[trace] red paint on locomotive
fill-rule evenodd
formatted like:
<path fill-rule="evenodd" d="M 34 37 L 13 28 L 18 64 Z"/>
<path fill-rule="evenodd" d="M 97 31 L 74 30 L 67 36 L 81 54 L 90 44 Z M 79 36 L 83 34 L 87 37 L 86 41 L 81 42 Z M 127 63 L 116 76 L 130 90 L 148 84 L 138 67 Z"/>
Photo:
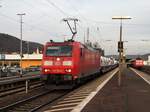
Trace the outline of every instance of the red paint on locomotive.
<path fill-rule="evenodd" d="M 97 51 L 84 45 L 79 42 L 73 41 L 75 42 L 71 42 L 67 41 L 68 42 L 47 42 L 45 46 L 44 47 L 42 65 L 42 76 L 46 76 L 46 77 L 50 76 L 54 77 L 55 82 L 59 82 L 59 80 L 61 80 L 60 82 L 67 80 L 72 80 L 70 81 L 76 80 L 81 78 L 86 77 L 92 74 L 99 72 L 100 68 L 100 53 Z M 60 77 L 58 78 L 57 79 L 55 76 Z M 48 79 L 46 80 L 52 80 L 50 79 L 46 78 Z"/>
<path fill-rule="evenodd" d="M 144 66 L 144 61 L 141 59 L 136 59 L 132 61 L 131 62 L 131 66 L 135 68 L 140 69 Z"/>

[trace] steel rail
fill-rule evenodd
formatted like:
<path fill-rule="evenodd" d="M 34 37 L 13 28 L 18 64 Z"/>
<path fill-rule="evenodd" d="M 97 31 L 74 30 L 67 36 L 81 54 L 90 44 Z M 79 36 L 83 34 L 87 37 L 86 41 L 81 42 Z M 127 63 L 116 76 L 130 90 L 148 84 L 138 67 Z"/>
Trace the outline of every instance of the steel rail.
<path fill-rule="evenodd" d="M 0 112 L 3 111 L 1 112 L 6 112 L 10 110 L 13 112 L 14 110 L 14 112 L 18 110 L 16 109 L 19 109 L 19 111 L 34 112 L 51 103 L 59 99 L 69 93 L 68 92 L 68 91 L 63 93 L 58 96 L 53 98 L 48 101 L 46 100 L 43 104 L 43 102 L 41 103 L 40 101 L 40 104 L 36 104 L 36 101 L 35 104 L 32 102 L 31 101 L 38 100 L 37 99 L 42 97 L 43 96 L 48 95 L 48 94 L 53 92 L 56 90 L 50 90 L 50 91 L 43 93 L 42 93 L 38 95 L 36 95 L 32 97 L 22 100 L 6 106 L 1 108 L 0 107 Z M 32 106 L 31 107 L 30 109 L 29 106 L 25 106 L 23 105 L 27 105 L 26 104 Z M 30 105 L 30 101 L 31 103 L 31 105 Z"/>
<path fill-rule="evenodd" d="M 1 93 L 0 92 L 0 97 L 4 97 L 5 96 L 14 94 L 20 92 L 25 91 L 25 87 L 23 84 L 22 86 L 13 88 L 6 90 L 0 91 Z M 42 82 L 37 82 L 35 83 L 31 83 L 30 88 L 31 89 L 43 86 L 45 84 Z"/>
<path fill-rule="evenodd" d="M 23 103 L 25 103 L 29 101 L 33 100 L 37 98 L 52 92 L 55 90 L 51 90 L 46 92 L 30 97 L 26 99 L 21 100 L 17 102 L 11 104 L 3 107 L 1 109 L 0 107 L 0 112 L 4 112 L 11 108 L 12 108 Z"/>
<path fill-rule="evenodd" d="M 39 105 L 40 106 L 33 108 L 35 109 L 33 109 L 28 112 L 34 112 L 49 104 L 61 98 L 67 94 L 69 93 L 67 92 L 63 94 L 58 97 L 55 98 L 43 104 Z"/>

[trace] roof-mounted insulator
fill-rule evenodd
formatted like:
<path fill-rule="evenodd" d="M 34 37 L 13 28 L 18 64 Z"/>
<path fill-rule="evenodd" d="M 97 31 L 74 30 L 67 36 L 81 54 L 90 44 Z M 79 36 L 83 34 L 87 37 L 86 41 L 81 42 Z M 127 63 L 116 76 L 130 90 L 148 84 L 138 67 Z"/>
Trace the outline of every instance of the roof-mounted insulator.
<path fill-rule="evenodd" d="M 74 40 L 70 39 L 68 39 L 68 42 L 74 42 Z"/>
<path fill-rule="evenodd" d="M 50 40 L 50 42 L 55 42 L 52 40 Z"/>

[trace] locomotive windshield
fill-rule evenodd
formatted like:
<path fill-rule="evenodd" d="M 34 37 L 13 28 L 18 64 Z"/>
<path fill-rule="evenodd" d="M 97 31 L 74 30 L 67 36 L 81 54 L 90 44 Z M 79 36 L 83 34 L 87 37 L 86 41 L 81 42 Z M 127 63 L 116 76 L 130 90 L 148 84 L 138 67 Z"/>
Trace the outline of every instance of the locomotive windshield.
<path fill-rule="evenodd" d="M 61 46 L 48 46 L 46 50 L 46 56 L 71 56 L 72 54 L 72 46 L 68 45 L 65 45 Z"/>

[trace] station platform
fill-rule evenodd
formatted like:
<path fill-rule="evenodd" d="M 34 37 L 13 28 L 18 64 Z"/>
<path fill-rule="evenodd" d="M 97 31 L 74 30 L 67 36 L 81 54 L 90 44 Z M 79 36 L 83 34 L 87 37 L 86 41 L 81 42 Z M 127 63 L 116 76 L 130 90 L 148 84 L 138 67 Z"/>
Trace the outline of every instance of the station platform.
<path fill-rule="evenodd" d="M 86 104 L 86 105 L 82 110 L 81 112 L 150 112 L 150 84 L 146 83 L 149 82 L 150 82 L 150 80 L 146 82 L 146 81 L 129 68 L 124 68 L 123 71 L 122 76 L 121 85 L 119 88 L 118 83 L 118 75 L 115 75 L 90 101 L 90 102 Z"/>

